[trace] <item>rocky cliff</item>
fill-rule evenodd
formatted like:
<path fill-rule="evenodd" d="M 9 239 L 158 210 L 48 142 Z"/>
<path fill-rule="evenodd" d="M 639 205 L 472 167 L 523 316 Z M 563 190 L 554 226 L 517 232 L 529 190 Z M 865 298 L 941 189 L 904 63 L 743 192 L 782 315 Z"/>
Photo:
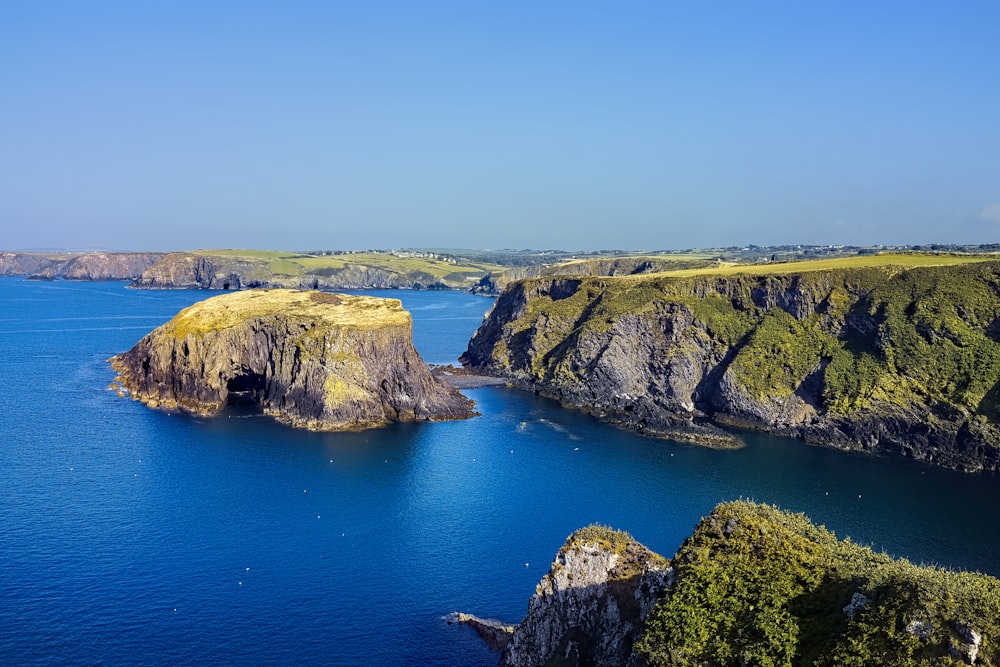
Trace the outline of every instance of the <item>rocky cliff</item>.
<path fill-rule="evenodd" d="M 645 618 L 671 581 L 672 572 L 667 561 L 634 540 L 626 533 L 599 526 L 589 526 L 571 535 L 556 557 L 548 573 L 542 578 L 529 602 L 527 615 L 516 627 L 499 664 L 507 667 L 525 667 L 549 664 L 586 665 L 616 667 L 636 664 L 633 649 Z"/>
<path fill-rule="evenodd" d="M 909 457 L 963 470 L 1000 470 L 1000 262 L 982 262 L 944 266 L 911 267 L 891 264 L 769 274 L 605 277 L 553 277 L 510 283 L 472 339 L 462 362 L 627 427 L 680 439 L 725 444 L 729 437 L 708 420 L 761 429 L 846 449 Z"/>
<path fill-rule="evenodd" d="M 132 287 L 147 289 L 194 289 L 236 290 L 263 287 L 276 287 L 298 289 L 312 289 L 313 285 L 288 284 L 274 284 L 274 275 L 259 262 L 187 252 L 175 252 L 168 254 L 133 281 Z"/>
<path fill-rule="evenodd" d="M 259 407 L 261 412 L 293 426 L 322 430 L 376 426 L 392 421 L 456 419 L 472 416 L 471 402 L 452 388 L 435 379 L 411 343 L 412 320 L 398 300 L 285 290 L 254 290 L 218 296 L 192 305 L 139 341 L 131 350 L 110 359 L 122 389 L 151 407 L 177 408 L 198 413 L 216 413 L 232 401 Z"/>
<path fill-rule="evenodd" d="M 670 562 L 650 551 L 626 534 L 593 525 L 570 536 L 530 600 L 527 616 L 515 627 L 499 665 L 616 665 L 735 667 L 742 665 L 891 666 L 1000 665 L 1000 580 L 984 575 L 916 566 L 837 538 L 805 517 L 755 503 L 742 501 L 722 504 L 701 521 Z"/>
<path fill-rule="evenodd" d="M 109 253 L 105 252 L 52 254 L 46 253 L 25 253 L 3 252 L 0 256 L 0 276 L 25 275 L 45 279 L 65 278 L 71 280 L 132 280 L 136 279 L 163 257 L 165 253 Z"/>
<path fill-rule="evenodd" d="M 359 289 L 445 289 L 468 288 L 487 272 L 475 266 L 448 265 L 443 269 L 441 260 L 402 258 L 389 254 L 356 253 L 326 256 L 297 255 L 277 252 L 231 251 L 170 252 L 133 282 L 133 287 L 148 289 L 182 289 L 193 288 L 219 290 L 235 290 L 259 288 L 317 289 L 326 290 Z"/>
<path fill-rule="evenodd" d="M 474 293 L 486 295 L 499 295 L 508 284 L 518 280 L 548 276 L 616 276 L 637 275 L 708 266 L 713 263 L 706 259 L 654 256 L 624 256 L 622 257 L 596 258 L 566 261 L 558 263 L 516 267 L 486 275 L 470 290 Z"/>

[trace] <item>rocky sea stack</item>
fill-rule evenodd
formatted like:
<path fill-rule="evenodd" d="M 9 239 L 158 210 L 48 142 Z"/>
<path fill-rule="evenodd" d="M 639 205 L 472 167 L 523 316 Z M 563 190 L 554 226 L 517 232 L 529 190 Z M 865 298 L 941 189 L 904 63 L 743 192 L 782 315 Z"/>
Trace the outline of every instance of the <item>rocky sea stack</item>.
<path fill-rule="evenodd" d="M 110 359 L 121 388 L 146 405 L 206 414 L 217 413 L 232 402 L 258 407 L 262 412 L 292 426 L 320 430 L 333 430 L 372 427 L 395 421 L 462 419 L 473 415 L 471 401 L 433 377 L 412 344 L 412 319 L 398 300 L 294 290 L 253 290 L 214 297 L 190 306 L 138 342 L 131 350 Z"/>

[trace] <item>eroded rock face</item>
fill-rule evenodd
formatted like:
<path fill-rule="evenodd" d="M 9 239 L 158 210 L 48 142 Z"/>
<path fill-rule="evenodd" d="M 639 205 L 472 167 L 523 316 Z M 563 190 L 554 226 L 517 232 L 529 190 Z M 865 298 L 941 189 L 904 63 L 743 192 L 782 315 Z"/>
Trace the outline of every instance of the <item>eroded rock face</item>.
<path fill-rule="evenodd" d="M 649 551 L 625 533 L 600 526 L 588 526 L 571 535 L 537 588 L 524 619 L 515 627 L 499 664 L 508 666 L 595 665 L 722 665 L 801 664 L 827 666 L 850 664 L 961 664 L 1000 665 L 1000 581 L 987 575 L 916 566 L 837 537 L 803 516 L 745 500 L 721 504 L 700 521 L 670 562 Z M 508 626 L 487 620 L 484 634 L 475 617 L 457 613 L 448 619 L 471 624 L 496 648 L 509 634 Z"/>
<path fill-rule="evenodd" d="M 132 287 L 147 289 L 184 289 L 237 290 L 261 288 L 275 288 L 336 290 L 359 289 L 412 289 L 465 287 L 463 282 L 447 281 L 422 272 L 401 273 L 383 268 L 361 264 L 349 264 L 337 269 L 324 270 L 318 273 L 305 273 L 301 275 L 285 275 L 272 272 L 268 261 L 199 252 L 176 252 L 168 254 L 134 280 Z"/>
<path fill-rule="evenodd" d="M 1 252 L 0 257 L 0 275 L 28 275 L 36 278 L 47 279 L 65 278 L 69 280 L 100 281 L 132 280 L 138 277 L 163 257 L 164 253 L 123 252 L 119 253 L 98 252 L 90 253 L 72 253 L 58 254 Z"/>
<path fill-rule="evenodd" d="M 435 379 L 412 345 L 412 320 L 398 300 L 289 290 L 255 290 L 222 295 L 194 304 L 140 340 L 132 349 L 109 360 L 118 375 L 119 385 L 133 397 L 152 407 L 176 408 L 203 414 L 216 413 L 233 401 L 259 406 L 260 411 L 292 426 L 323 430 L 377 426 L 393 421 L 456 419 L 472 416 L 471 402 L 452 388 Z"/>
<path fill-rule="evenodd" d="M 718 446 L 738 444 L 715 423 L 760 429 L 838 448 L 911 458 L 968 471 L 1000 469 L 1000 324 L 1000 262 L 969 265 L 913 268 L 894 266 L 814 271 L 798 274 L 673 277 L 543 277 L 510 283 L 474 336 L 461 360 L 468 366 L 608 420 L 642 432 Z"/>
<path fill-rule="evenodd" d="M 600 528 L 607 536 L 595 536 L 592 527 L 574 533 L 560 551 L 550 569 L 537 586 L 535 595 L 530 599 L 527 615 L 516 627 L 509 645 L 503 655 L 500 664 L 509 667 L 525 667 L 544 664 L 613 666 L 636 665 L 633 646 L 639 635 L 645 617 L 671 582 L 672 572 L 667 561 L 623 533 Z"/>

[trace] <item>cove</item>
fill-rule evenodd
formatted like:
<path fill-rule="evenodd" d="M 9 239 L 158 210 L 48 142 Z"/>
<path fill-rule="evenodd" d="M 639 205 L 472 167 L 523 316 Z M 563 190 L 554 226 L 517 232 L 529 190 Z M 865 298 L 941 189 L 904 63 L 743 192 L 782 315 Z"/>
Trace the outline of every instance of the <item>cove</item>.
<path fill-rule="evenodd" d="M 515 622 L 567 534 L 593 521 L 627 530 L 652 549 L 669 556 L 716 502 L 743 497 L 802 512 L 841 535 L 912 560 L 1000 575 L 1000 534 L 992 523 L 1000 492 L 997 476 L 954 473 L 906 461 L 872 459 L 750 432 L 743 450 L 719 451 L 637 436 L 527 393 L 501 387 L 467 391 L 482 415 L 469 421 L 403 425 L 357 433 L 309 433 L 235 412 L 209 420 L 149 410 L 106 389 L 114 374 L 105 361 L 186 306 L 214 292 L 130 290 L 121 283 L 37 282 L 6 278 L 0 281 L 0 353 L 3 442 L 0 446 L 0 664 L 372 664 L 495 665 L 496 659 L 469 629 L 448 626 L 441 617 L 459 608 Z M 400 298 L 413 315 L 415 345 L 429 363 L 452 363 L 492 303 L 484 298 L 456 292 L 388 291 L 363 294 Z"/>

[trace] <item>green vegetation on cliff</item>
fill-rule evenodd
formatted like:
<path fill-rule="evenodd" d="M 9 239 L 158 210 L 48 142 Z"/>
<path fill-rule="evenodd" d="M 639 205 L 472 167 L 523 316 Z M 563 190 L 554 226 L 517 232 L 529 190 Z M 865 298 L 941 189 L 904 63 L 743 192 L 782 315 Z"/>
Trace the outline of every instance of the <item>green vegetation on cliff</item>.
<path fill-rule="evenodd" d="M 133 348 L 110 359 L 121 391 L 151 406 L 215 415 L 232 403 L 255 407 L 262 413 L 294 426 L 319 430 L 366 428 L 391 422 L 466 418 L 473 415 L 470 400 L 435 378 L 412 346 L 412 321 L 399 300 L 295 290 L 249 290 L 221 295 L 195 303 L 141 339 Z"/>
<path fill-rule="evenodd" d="M 1000 662 L 1000 581 L 988 576 L 914 565 L 837 538 L 824 528 L 813 525 L 803 516 L 748 502 L 722 504 L 701 522 L 673 559 L 675 582 L 648 617 L 637 650 L 650 665 L 868 666 L 955 665 L 969 664 L 996 665 Z"/>
<path fill-rule="evenodd" d="M 740 268 L 739 272 L 717 269 L 641 276 L 536 278 L 511 284 L 471 342 L 464 359 L 475 367 L 511 378 L 570 404 L 642 427 L 698 413 L 852 448 L 873 447 L 967 469 L 998 468 L 1000 456 L 985 451 L 1000 446 L 1000 261 L 985 256 L 885 255 Z"/>
<path fill-rule="evenodd" d="M 217 275 L 231 285 L 264 286 L 287 286 L 292 282 L 307 284 L 311 281 L 340 283 L 369 282 L 380 284 L 376 286 L 469 288 L 499 266 L 467 261 L 444 255 L 412 252 L 334 252 L 310 254 L 274 251 L 227 249 L 197 250 L 190 253 L 175 253 L 167 258 L 168 265 L 186 257 L 210 262 L 212 277 L 203 276 L 202 280 L 210 280 Z M 361 287 L 374 286 L 361 283 Z"/>
<path fill-rule="evenodd" d="M 527 614 L 515 628 L 499 663 L 507 667 L 547 665 L 648 665 L 652 667 L 956 667 L 967 664 L 1000 666 L 1000 580 L 987 575 L 915 565 L 842 539 L 802 515 L 743 500 L 721 504 L 701 520 L 670 561 L 651 551 L 626 533 L 596 524 L 570 534 L 529 602 Z"/>
<path fill-rule="evenodd" d="M 982 254 L 944 253 L 923 254 L 919 253 L 872 253 L 852 256 L 757 264 L 748 264 L 732 262 L 717 263 L 709 267 L 694 267 L 668 271 L 669 275 L 676 277 L 688 277 L 702 275 L 734 275 L 738 274 L 771 275 L 850 268 L 880 268 L 891 266 L 902 268 L 910 268 L 930 266 L 950 266 L 996 259 L 995 255 Z"/>
<path fill-rule="evenodd" d="M 168 323 L 174 336 L 183 338 L 187 336 L 215 332 L 241 324 L 252 318 L 295 317 L 311 322 L 339 328 L 374 328 L 386 326 L 410 327 L 410 317 L 398 299 L 380 299 L 358 296 L 311 291 L 269 290 L 251 290 L 228 295 L 223 299 L 209 299 L 198 302 L 182 310 Z"/>
<path fill-rule="evenodd" d="M 734 272 L 721 283 L 709 272 L 682 279 L 670 274 L 622 278 L 582 278 L 569 296 L 554 290 L 531 297 L 523 315 L 510 324 L 513 332 L 535 328 L 533 370 L 540 379 L 552 369 L 550 351 L 580 333 L 608 331 L 618 319 L 662 312 L 666 304 L 684 307 L 716 342 L 740 348 L 733 362 L 734 377 L 757 397 L 788 396 L 822 360 L 829 362 L 824 398 L 830 408 L 841 412 L 864 406 L 871 397 L 904 399 L 915 391 L 926 397 L 956 403 L 972 411 L 992 415 L 997 403 L 981 403 L 1000 378 L 1000 335 L 1000 321 L 1000 264 L 959 255 L 950 265 L 938 256 L 903 255 L 792 263 L 776 274 L 793 276 L 795 285 L 771 280 L 763 273 Z M 768 303 L 766 298 L 791 285 L 794 294 L 778 296 L 797 303 Z M 684 335 L 699 335 L 692 329 Z"/>

